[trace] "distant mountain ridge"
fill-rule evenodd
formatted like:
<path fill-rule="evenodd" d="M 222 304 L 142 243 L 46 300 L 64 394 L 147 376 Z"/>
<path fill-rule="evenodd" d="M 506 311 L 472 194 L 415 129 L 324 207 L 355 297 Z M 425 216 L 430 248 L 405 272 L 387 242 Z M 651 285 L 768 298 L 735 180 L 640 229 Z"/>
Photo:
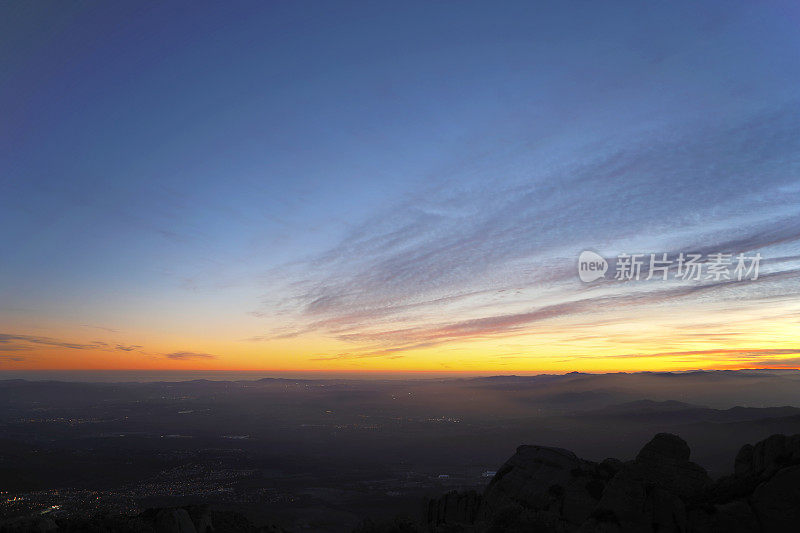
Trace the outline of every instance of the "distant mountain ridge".
<path fill-rule="evenodd" d="M 679 415 L 684 422 L 698 421 L 721 422 L 733 422 L 771 418 L 780 418 L 800 415 L 800 408 L 789 406 L 765 407 L 749 407 L 737 406 L 726 409 L 718 409 L 671 400 L 665 401 L 657 401 L 646 399 L 616 404 L 597 409 L 579 412 L 575 415 L 580 417 L 615 416 L 629 416 L 646 417 L 656 415 Z"/>

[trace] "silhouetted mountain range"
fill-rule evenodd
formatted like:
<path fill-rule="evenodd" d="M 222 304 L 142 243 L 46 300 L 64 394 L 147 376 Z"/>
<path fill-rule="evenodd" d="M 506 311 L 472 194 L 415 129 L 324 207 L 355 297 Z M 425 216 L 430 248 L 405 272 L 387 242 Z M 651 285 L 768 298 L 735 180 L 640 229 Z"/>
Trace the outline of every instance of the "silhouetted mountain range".
<path fill-rule="evenodd" d="M 735 473 L 713 482 L 702 467 L 690 461 L 690 449 L 684 440 L 674 434 L 660 433 L 644 446 L 633 461 L 624 462 L 610 458 L 598 463 L 582 459 L 566 449 L 522 445 L 497 473 L 483 493 L 453 491 L 429 503 L 428 530 L 438 533 L 473 532 L 551 532 L 555 533 L 666 532 L 711 532 L 772 533 L 797 531 L 800 526 L 800 436 L 774 435 L 754 445 L 743 445 L 735 460 Z M 676 402 L 669 402 L 669 407 L 676 407 Z"/>
<path fill-rule="evenodd" d="M 645 422 L 650 419 L 657 424 L 662 424 L 672 419 L 676 422 L 684 423 L 701 422 L 714 422 L 723 423 L 797 416 L 800 415 L 800 408 L 790 406 L 768 407 L 758 408 L 737 406 L 727 409 L 715 409 L 703 406 L 674 401 L 654 401 L 645 399 L 626 403 L 612 405 L 599 409 L 579 412 L 574 416 L 593 418 L 602 417 L 606 418 L 623 417 L 628 421 L 638 418 Z"/>

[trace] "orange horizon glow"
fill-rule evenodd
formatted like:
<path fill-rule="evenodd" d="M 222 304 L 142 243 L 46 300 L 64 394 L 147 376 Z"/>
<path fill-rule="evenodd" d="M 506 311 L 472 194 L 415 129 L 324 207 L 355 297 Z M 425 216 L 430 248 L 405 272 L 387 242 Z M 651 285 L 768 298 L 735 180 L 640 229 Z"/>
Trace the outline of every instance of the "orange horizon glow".
<path fill-rule="evenodd" d="M 24 370 L 191 371 L 397 373 L 484 373 L 491 374 L 592 372 L 596 373 L 656 371 L 721 370 L 756 368 L 790 369 L 800 367 L 800 349 L 795 342 L 800 305 L 790 301 L 731 305 L 725 301 L 685 307 L 685 302 L 675 301 L 666 306 L 662 301 L 601 310 L 602 314 L 578 312 L 555 317 L 509 329 L 464 329 L 420 323 L 402 325 L 382 324 L 380 330 L 365 328 L 359 337 L 342 338 L 320 332 L 292 335 L 263 335 L 263 324 L 215 317 L 203 324 L 173 322 L 169 333 L 161 326 L 158 335 L 153 330 L 162 323 L 142 324 L 135 330 L 100 329 L 54 322 L 26 330 L 21 322 L 8 328 L 15 335 L 0 331 L 4 358 L 0 359 L 0 371 Z"/>

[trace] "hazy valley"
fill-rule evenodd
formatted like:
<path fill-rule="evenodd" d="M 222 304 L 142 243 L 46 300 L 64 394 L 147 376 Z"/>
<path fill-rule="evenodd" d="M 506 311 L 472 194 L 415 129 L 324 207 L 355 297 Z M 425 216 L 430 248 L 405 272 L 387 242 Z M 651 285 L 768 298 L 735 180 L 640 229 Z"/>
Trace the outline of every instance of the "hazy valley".
<path fill-rule="evenodd" d="M 423 521 L 427 501 L 451 490 L 482 490 L 518 445 L 527 444 L 565 448 L 588 460 L 601 461 L 607 457 L 630 460 L 653 435 L 664 431 L 682 436 L 692 449 L 692 458 L 715 478 L 732 472 L 733 459 L 743 443 L 754 443 L 775 433 L 800 434 L 800 372 L 771 370 L 673 373 L 583 374 L 406 380 L 300 380 L 267 378 L 255 381 L 204 381 L 141 383 L 79 383 L 15 380 L 0 381 L 0 472 L 4 517 L 44 511 L 55 516 L 133 515 L 151 507 L 210 503 L 216 508 L 240 511 L 257 523 L 278 525 L 289 530 L 349 531 L 365 518 L 384 519 L 399 515 Z"/>

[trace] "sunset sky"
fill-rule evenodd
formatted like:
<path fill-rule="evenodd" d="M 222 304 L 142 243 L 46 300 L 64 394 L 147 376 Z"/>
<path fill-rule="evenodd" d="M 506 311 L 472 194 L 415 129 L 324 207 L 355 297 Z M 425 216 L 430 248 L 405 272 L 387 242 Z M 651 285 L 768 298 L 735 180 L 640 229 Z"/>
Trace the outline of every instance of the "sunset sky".
<path fill-rule="evenodd" d="M 800 366 L 800 5 L 796 2 L 634 2 L 4 2 L 0 13 L 0 369 L 200 369 L 547 372 Z M 580 282 L 576 260 L 584 249 L 612 259 L 623 253 L 730 253 L 762 256 L 758 280 L 649 280 Z"/>

